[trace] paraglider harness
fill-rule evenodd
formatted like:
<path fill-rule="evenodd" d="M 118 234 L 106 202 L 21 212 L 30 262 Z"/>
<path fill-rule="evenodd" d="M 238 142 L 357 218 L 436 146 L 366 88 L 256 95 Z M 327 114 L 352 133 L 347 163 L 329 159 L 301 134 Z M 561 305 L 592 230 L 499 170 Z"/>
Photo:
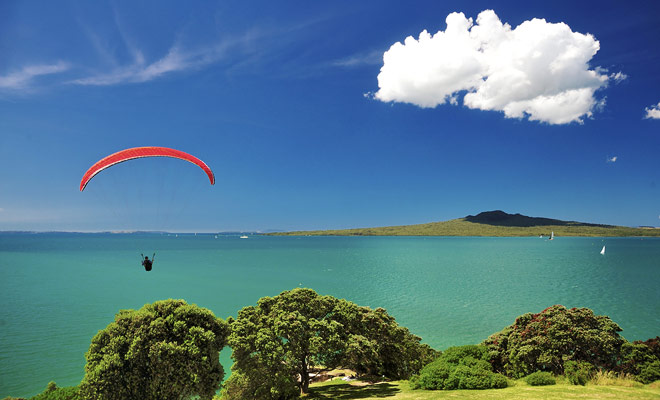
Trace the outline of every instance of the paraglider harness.
<path fill-rule="evenodd" d="M 148 259 L 148 255 L 146 258 L 142 253 L 141 255 L 143 259 L 142 264 L 145 268 L 145 271 L 151 271 L 153 262 L 155 258 L 155 253 L 153 253 L 152 258 L 151 260 Z"/>

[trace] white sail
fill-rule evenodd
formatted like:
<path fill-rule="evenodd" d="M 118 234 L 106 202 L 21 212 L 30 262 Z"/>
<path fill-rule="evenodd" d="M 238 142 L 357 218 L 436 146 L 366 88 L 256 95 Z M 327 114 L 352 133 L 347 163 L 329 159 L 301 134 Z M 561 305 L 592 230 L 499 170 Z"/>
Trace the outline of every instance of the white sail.
<path fill-rule="evenodd" d="M 603 246 L 602 251 L 601 249 L 600 254 L 604 255 L 605 253 L 605 246 Z"/>

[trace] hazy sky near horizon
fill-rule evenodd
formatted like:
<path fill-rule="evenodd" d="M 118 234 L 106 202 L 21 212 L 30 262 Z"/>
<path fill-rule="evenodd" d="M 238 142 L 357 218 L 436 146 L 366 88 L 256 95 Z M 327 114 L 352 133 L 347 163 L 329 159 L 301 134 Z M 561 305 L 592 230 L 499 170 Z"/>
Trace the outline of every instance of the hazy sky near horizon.
<path fill-rule="evenodd" d="M 660 1 L 550 1 L 369 1 L 281 2 L 71 1 L 47 2 L 11 0 L 0 2 L 0 230 L 69 230 L 82 231 L 147 229 L 193 231 L 328 229 L 409 224 L 446 220 L 496 209 L 533 216 L 632 226 L 660 224 Z M 186 151 L 205 161 L 216 173 L 215 187 L 193 164 L 171 159 L 131 160 L 99 173 L 82 193 L 77 189 L 83 174 L 98 159 L 122 149 L 137 146 L 166 146 Z"/>

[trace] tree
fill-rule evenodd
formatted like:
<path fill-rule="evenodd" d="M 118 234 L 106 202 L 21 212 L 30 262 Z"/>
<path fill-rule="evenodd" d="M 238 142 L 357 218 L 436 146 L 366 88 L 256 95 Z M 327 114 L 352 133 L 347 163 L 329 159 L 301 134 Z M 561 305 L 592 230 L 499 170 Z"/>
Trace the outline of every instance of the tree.
<path fill-rule="evenodd" d="M 217 390 L 224 375 L 224 371 L 219 361 L 219 352 L 225 346 L 230 329 L 226 322 L 215 317 L 211 311 L 194 305 L 188 305 L 185 301 L 169 299 L 145 305 L 139 310 L 122 310 L 115 316 L 115 320 L 93 337 L 87 356 L 86 375 L 79 386 L 84 399 L 105 400 L 177 400 L 194 396 L 204 399 L 211 399 Z"/>
<path fill-rule="evenodd" d="M 597 368 L 613 369 L 617 363 L 621 347 L 625 340 L 619 334 L 621 328 L 608 317 L 595 315 L 589 308 L 574 308 L 568 309 L 560 305 L 555 305 L 536 314 L 528 313 L 517 318 L 514 324 L 491 336 L 483 343 L 490 348 L 491 360 L 495 370 L 516 377 L 521 377 L 537 371 L 547 371 L 557 374 L 563 373 L 565 361 L 585 361 Z"/>
<path fill-rule="evenodd" d="M 620 362 L 617 369 L 628 374 L 634 375 L 636 379 L 646 384 L 654 381 L 660 379 L 660 358 L 657 356 L 658 352 L 658 338 L 650 339 L 644 342 L 640 341 L 636 341 L 632 343 L 627 342 L 621 347 Z"/>
<path fill-rule="evenodd" d="M 428 346 L 420 344 L 420 339 L 397 325 L 394 319 L 382 309 L 373 310 L 329 296 L 322 296 L 310 289 L 297 288 L 274 297 L 262 297 L 255 306 L 246 307 L 239 311 L 237 319 L 231 323 L 232 331 L 229 341 L 233 354 L 232 378 L 225 384 L 225 393 L 236 393 L 236 398 L 249 399 L 285 399 L 297 397 L 299 393 L 307 393 L 310 381 L 309 374 L 312 367 L 319 366 L 330 368 L 340 366 L 373 373 L 391 374 L 398 377 L 408 376 L 418 371 L 425 362 L 417 359 L 424 356 L 431 357 L 433 352 Z"/>

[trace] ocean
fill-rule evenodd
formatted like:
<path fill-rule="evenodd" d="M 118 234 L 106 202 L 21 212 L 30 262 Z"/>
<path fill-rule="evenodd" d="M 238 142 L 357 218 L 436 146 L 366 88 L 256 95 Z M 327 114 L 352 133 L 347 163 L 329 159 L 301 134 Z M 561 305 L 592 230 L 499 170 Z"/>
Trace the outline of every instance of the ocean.
<path fill-rule="evenodd" d="M 410 237 L 276 237 L 252 235 L 244 240 L 237 235 L 149 234 L 82 234 L 64 233 L 14 234 L 4 233 L 0 235 L 0 396 L 32 396 L 43 391 L 50 380 L 61 386 L 77 385 L 84 376 L 85 354 L 94 335 L 109 324 L 120 309 L 136 309 L 159 299 L 177 298 L 210 309 L 219 317 L 235 316 L 240 308 L 255 304 L 258 299 L 298 287 L 312 288 L 320 294 L 344 298 L 363 306 L 382 307 L 432 347 L 442 350 L 449 346 L 477 343 L 514 322 L 516 317 L 527 312 L 539 312 L 549 306 L 588 307 L 618 323 L 626 340 L 645 340 L 660 334 L 660 238 L 557 238 L 552 241 L 539 238 Z M 156 252 L 153 270 L 147 273 L 140 264 L 140 253 L 150 256 Z M 231 362 L 228 348 L 220 354 L 227 375 Z M 598 254 L 606 244 L 606 254 Z"/>

